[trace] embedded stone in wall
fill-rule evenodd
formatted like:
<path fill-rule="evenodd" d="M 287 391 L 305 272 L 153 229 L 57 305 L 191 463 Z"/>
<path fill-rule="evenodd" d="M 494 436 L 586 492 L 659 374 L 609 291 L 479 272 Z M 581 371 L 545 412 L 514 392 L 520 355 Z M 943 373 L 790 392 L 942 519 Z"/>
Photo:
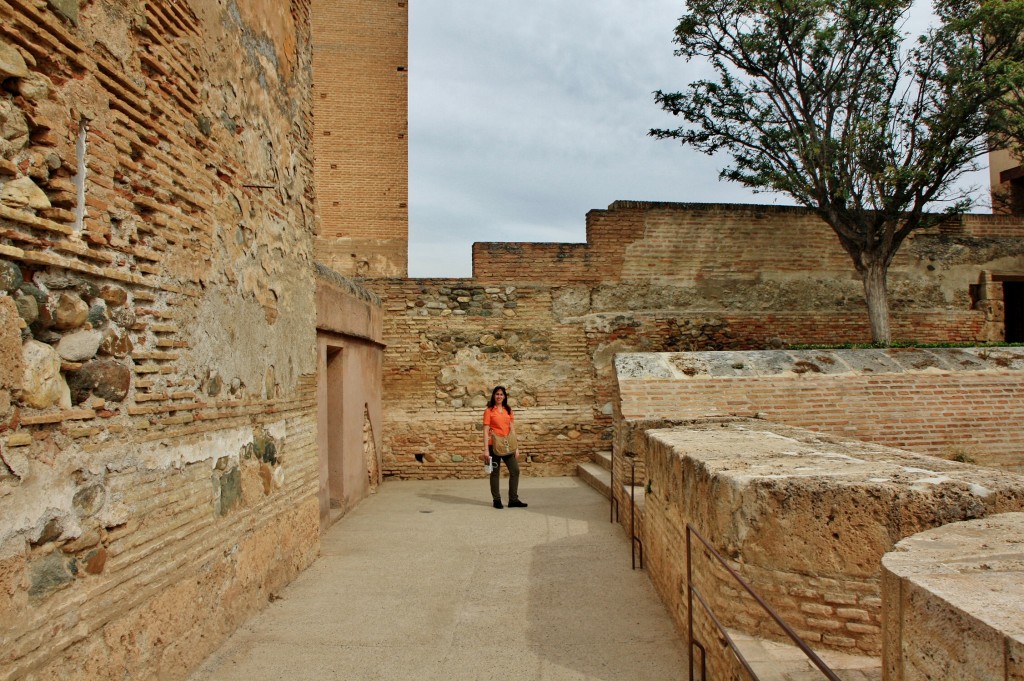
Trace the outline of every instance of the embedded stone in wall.
<path fill-rule="evenodd" d="M 25 77 L 18 78 L 15 83 L 15 87 L 18 94 L 30 101 L 35 101 L 49 98 L 53 94 L 54 90 L 51 80 L 42 74 L 33 72 Z"/>
<path fill-rule="evenodd" d="M 24 367 L 21 399 L 26 405 L 38 409 L 45 409 L 55 405 L 64 408 L 71 408 L 71 396 L 68 385 L 61 374 L 61 359 L 58 353 L 50 346 L 35 340 L 29 340 L 22 347 L 22 358 Z"/>
<path fill-rule="evenodd" d="M 273 438 L 265 432 L 257 432 L 254 436 L 252 446 L 254 456 L 261 461 L 273 465 L 278 463 L 277 453 L 278 451 L 277 445 Z"/>
<path fill-rule="evenodd" d="M 9 77 L 23 78 L 29 74 L 25 60 L 19 51 L 4 41 L 0 41 L 0 81 Z"/>
<path fill-rule="evenodd" d="M 96 330 L 81 330 L 63 336 L 55 349 L 62 358 L 70 362 L 82 362 L 93 358 L 96 354 L 104 337 L 103 332 Z"/>
<path fill-rule="evenodd" d="M 2 297 L 0 301 L 0 389 L 17 389 L 21 384 L 23 376 L 22 346 L 18 322 L 18 313 L 13 301 L 7 297 Z"/>
<path fill-rule="evenodd" d="M 74 496 L 72 501 L 74 509 L 81 518 L 89 517 L 96 514 L 103 507 L 106 497 L 106 490 L 103 485 L 97 483 L 80 489 Z"/>
<path fill-rule="evenodd" d="M 0 260 L 0 289 L 13 294 L 23 283 L 23 278 L 20 269 L 15 265 L 7 261 Z"/>
<path fill-rule="evenodd" d="M 99 297 L 112 307 L 117 307 L 125 304 L 129 298 L 126 290 L 120 287 L 112 285 L 103 285 L 99 291 Z"/>
<path fill-rule="evenodd" d="M 22 208 L 26 207 L 38 210 L 50 208 L 51 204 L 47 196 L 33 181 L 30 177 L 21 177 L 4 184 L 0 192 L 0 203 L 17 208 Z"/>
<path fill-rule="evenodd" d="M 63 291 L 58 297 L 52 311 L 54 325 L 57 329 L 64 330 L 78 328 L 86 322 L 89 312 L 89 307 L 81 297 L 74 293 Z"/>
<path fill-rule="evenodd" d="M 46 0 L 49 7 L 76 26 L 78 25 L 79 11 L 79 0 Z"/>
<path fill-rule="evenodd" d="M 28 593 L 31 598 L 39 599 L 59 589 L 74 580 L 77 567 L 75 559 L 66 557 L 62 552 L 53 552 L 33 563 L 30 569 L 30 576 L 31 584 Z"/>
<path fill-rule="evenodd" d="M 103 337 L 99 347 L 99 352 L 119 358 L 122 358 L 130 354 L 135 347 L 128 333 L 119 327 L 110 324 L 102 333 Z"/>
<path fill-rule="evenodd" d="M 39 306 L 37 301 L 34 296 L 22 294 L 19 290 L 19 294 L 15 299 L 15 303 L 19 314 L 27 326 L 32 324 L 39 318 Z"/>
<path fill-rule="evenodd" d="M 219 481 L 219 497 L 220 499 L 219 510 L 221 516 L 227 515 L 234 506 L 237 505 L 242 495 L 242 481 L 240 469 L 236 466 L 231 468 L 228 472 L 221 475 Z"/>
<path fill-rule="evenodd" d="M 75 404 L 79 404 L 87 400 L 90 394 L 108 401 L 120 402 L 127 396 L 131 383 L 131 370 L 123 363 L 110 359 L 98 359 L 86 363 L 79 369 L 68 374 L 67 383 L 70 389 L 70 397 Z"/>
<path fill-rule="evenodd" d="M 29 142 L 29 129 L 27 120 L 23 112 L 12 103 L 8 98 L 0 97 L 0 157 L 8 158 L 12 157 L 27 146 Z"/>

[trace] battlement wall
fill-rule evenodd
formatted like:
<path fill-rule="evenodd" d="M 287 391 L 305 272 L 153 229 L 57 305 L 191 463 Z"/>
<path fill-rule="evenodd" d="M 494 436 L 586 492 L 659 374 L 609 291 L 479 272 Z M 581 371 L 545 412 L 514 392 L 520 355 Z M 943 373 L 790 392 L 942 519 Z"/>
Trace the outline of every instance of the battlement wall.
<path fill-rule="evenodd" d="M 920 678 L 952 678 L 970 681 L 985 679 L 1014 679 L 1024 677 L 1024 552 L 1021 547 L 1021 537 L 1024 533 L 1024 513 L 1007 513 L 933 528 L 903 539 L 883 559 L 883 624 L 885 641 L 883 668 L 886 680 L 899 681 Z"/>
<path fill-rule="evenodd" d="M 800 280 L 838 280 L 860 285 L 849 255 L 843 251 L 835 234 L 814 212 L 803 208 L 748 205 L 617 201 L 605 209 L 588 212 L 585 244 L 476 243 L 473 252 L 473 277 L 485 281 L 516 281 L 554 284 L 581 281 L 610 282 L 655 280 L 662 284 L 720 281 L 735 287 L 749 281 L 780 281 L 799 285 Z M 1020 217 L 972 214 L 955 218 L 941 226 L 912 235 L 896 257 L 890 271 L 895 294 L 901 285 L 915 285 L 915 280 L 930 279 L 937 281 L 963 275 L 953 269 L 952 255 L 963 256 L 964 240 L 987 240 L 982 246 L 991 253 L 996 247 L 1019 259 L 1022 250 L 1016 241 L 1024 237 L 1024 221 Z M 977 270 L 970 275 L 971 284 L 978 281 Z"/>

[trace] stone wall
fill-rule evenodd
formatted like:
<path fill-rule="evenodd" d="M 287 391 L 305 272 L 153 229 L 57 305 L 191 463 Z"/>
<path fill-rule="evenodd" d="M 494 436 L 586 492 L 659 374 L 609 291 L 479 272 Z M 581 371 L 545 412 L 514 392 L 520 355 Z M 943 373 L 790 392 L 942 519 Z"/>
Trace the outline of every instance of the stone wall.
<path fill-rule="evenodd" d="M 621 354 L 616 359 L 621 415 L 626 419 L 687 419 L 711 416 L 739 416 L 760 418 L 942 457 L 1024 472 L 1024 348 L 996 348 L 725 352 Z"/>
<path fill-rule="evenodd" d="M 473 279 L 365 280 L 385 302 L 385 473 L 405 477 L 481 476 L 479 423 L 484 397 L 495 384 L 510 383 L 512 404 L 519 408 L 531 475 L 570 472 L 576 462 L 611 447 L 613 405 L 618 401 L 611 359 L 616 353 L 703 350 L 739 350 L 870 340 L 861 284 L 832 232 L 813 213 L 797 208 L 654 203 L 622 201 L 588 214 L 586 244 L 475 243 Z M 1002 289 L 991 272 L 1024 272 L 1024 219 L 971 215 L 910 239 L 894 262 L 890 276 L 893 327 L 896 339 L 927 341 L 977 341 L 1003 337 Z"/>
<path fill-rule="evenodd" d="M 883 654 L 885 678 L 891 681 L 909 681 L 913 679 L 956 679 L 964 681 L 1024 679 L 1024 553 L 1020 544 L 1024 531 L 1024 513 L 1008 513 L 983 519 L 950 524 L 902 539 L 882 560 L 883 624 L 886 644 Z"/>
<path fill-rule="evenodd" d="M 408 249 L 408 9 L 406 0 L 312 0 L 314 59 L 316 180 L 319 202 L 320 229 L 317 240 L 317 259 L 341 274 L 361 277 L 406 276 Z"/>
<path fill-rule="evenodd" d="M 647 472 L 648 487 L 639 524 L 648 573 L 682 632 L 686 623 L 686 525 L 691 523 L 810 645 L 878 656 L 882 650 L 880 560 L 899 540 L 919 531 L 951 522 L 1024 509 L 1024 477 L 757 420 L 709 419 L 656 428 L 624 421 L 618 427 L 634 431 L 633 442 Z M 699 547 L 693 552 L 693 581 L 725 624 L 756 635 L 782 639 L 782 633 Z M 706 631 L 707 619 L 695 610 L 698 626 Z"/>
<path fill-rule="evenodd" d="M 0 390 L 0 678 L 180 678 L 318 554 L 315 307 L 312 268 L 315 203 L 311 147 L 311 56 L 308 3 L 253 0 L 213 3 L 196 0 L 73 2 L 0 1 Z"/>

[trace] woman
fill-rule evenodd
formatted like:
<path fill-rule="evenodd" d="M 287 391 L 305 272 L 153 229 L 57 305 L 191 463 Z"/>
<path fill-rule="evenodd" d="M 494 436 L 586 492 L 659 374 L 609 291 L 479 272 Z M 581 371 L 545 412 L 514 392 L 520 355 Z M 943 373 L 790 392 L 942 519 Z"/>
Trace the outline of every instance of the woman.
<path fill-rule="evenodd" d="M 507 402 L 507 390 L 502 386 L 497 386 L 493 390 L 483 417 L 484 453 L 483 458 L 486 462 L 489 456 L 493 465 L 490 475 L 490 486 L 494 508 L 499 509 L 503 508 L 499 487 L 500 477 L 500 463 L 504 463 L 509 471 L 509 508 L 524 508 L 529 505 L 518 499 L 519 466 L 516 457 L 518 452 L 514 451 L 504 455 L 499 455 L 494 452 L 494 436 L 503 438 L 514 432 L 514 416 Z"/>

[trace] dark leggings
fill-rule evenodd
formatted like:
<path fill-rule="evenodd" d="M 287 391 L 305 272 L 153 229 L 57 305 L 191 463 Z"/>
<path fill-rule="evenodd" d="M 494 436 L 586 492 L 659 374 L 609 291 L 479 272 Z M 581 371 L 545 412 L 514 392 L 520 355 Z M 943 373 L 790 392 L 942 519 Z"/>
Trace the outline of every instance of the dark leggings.
<path fill-rule="evenodd" d="M 500 463 L 504 463 L 509 472 L 509 502 L 518 500 L 518 487 L 520 471 L 519 467 L 515 454 L 511 454 L 503 456 L 496 455 L 493 450 L 493 446 L 488 448 L 492 459 L 493 468 L 490 474 L 490 486 L 492 498 L 496 500 L 500 500 L 500 491 L 499 487 L 500 473 Z"/>

